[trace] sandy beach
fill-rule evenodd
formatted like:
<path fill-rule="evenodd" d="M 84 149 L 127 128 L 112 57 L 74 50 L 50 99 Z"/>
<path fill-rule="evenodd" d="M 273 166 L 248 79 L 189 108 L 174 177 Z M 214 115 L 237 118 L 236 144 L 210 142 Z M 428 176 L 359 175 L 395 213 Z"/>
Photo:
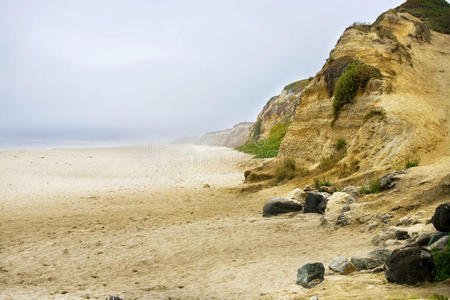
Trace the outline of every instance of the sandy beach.
<path fill-rule="evenodd" d="M 295 284 L 297 269 L 306 262 L 321 261 L 326 264 L 339 255 L 361 255 L 374 248 L 368 244 L 372 236 L 347 228 L 331 233 L 319 225 L 320 214 L 290 214 L 269 219 L 261 217 L 262 206 L 267 199 L 287 193 L 296 186 L 288 185 L 266 189 L 256 193 L 242 193 L 239 188 L 243 183 L 243 170 L 256 162 L 249 156 L 227 148 L 199 146 L 145 146 L 141 147 L 40 150 L 14 150 L 0 152 L 0 299 L 103 299 L 113 294 L 124 299 L 306 299 L 313 295 L 320 295 L 322 299 L 383 299 L 386 295 L 407 296 L 428 295 L 444 291 L 447 287 L 428 284 L 414 288 L 388 284 L 381 274 L 336 275 L 328 276 L 322 284 L 310 291 Z"/>

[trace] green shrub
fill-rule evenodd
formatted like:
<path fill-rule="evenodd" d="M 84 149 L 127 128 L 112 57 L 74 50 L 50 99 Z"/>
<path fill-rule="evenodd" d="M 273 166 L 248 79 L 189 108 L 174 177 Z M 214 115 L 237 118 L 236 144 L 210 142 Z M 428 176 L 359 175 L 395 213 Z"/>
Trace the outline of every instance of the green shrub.
<path fill-rule="evenodd" d="M 366 194 L 373 194 L 381 192 L 381 184 L 380 179 L 376 178 L 371 178 L 368 185 L 367 186 L 363 185 L 361 188 L 361 193 Z"/>
<path fill-rule="evenodd" d="M 442 281 L 447 279 L 450 278 L 450 242 L 447 242 L 446 248 L 442 250 L 443 251 L 437 250 L 433 251 L 433 255 L 435 267 L 435 281 Z"/>
<path fill-rule="evenodd" d="M 341 151 L 342 150 L 346 147 L 347 143 L 345 139 L 341 138 L 339 138 L 336 142 L 335 147 L 337 151 Z"/>
<path fill-rule="evenodd" d="M 355 102 L 355 98 L 359 89 L 364 89 L 370 79 L 375 78 L 382 78 L 380 71 L 374 66 L 367 65 L 358 60 L 354 60 L 353 62 L 349 64 L 337 81 L 335 85 L 334 92 L 334 96 L 333 107 L 334 117 L 337 118 L 342 107 L 346 104 Z"/>
<path fill-rule="evenodd" d="M 332 184 L 332 183 L 329 179 L 325 178 L 320 179 L 316 178 L 314 180 L 314 186 L 318 189 L 323 186 L 331 186 Z"/>
<path fill-rule="evenodd" d="M 347 28 L 348 29 L 353 28 L 363 32 L 369 32 L 371 29 L 371 25 L 369 23 L 361 22 L 354 22 L 352 25 Z"/>
<path fill-rule="evenodd" d="M 248 142 L 244 145 L 236 148 L 235 149 L 239 151 L 255 155 L 255 158 L 267 158 L 276 157 L 278 154 L 279 148 L 282 141 L 291 122 L 279 122 L 272 127 L 268 138 L 259 140 L 254 142 Z"/>
<path fill-rule="evenodd" d="M 294 160 L 289 158 L 285 158 L 277 169 L 276 172 L 278 182 L 280 182 L 286 179 L 290 180 L 294 178 L 296 174 L 296 165 Z"/>
<path fill-rule="evenodd" d="M 256 141 L 258 140 L 260 133 L 261 125 L 261 121 L 262 123 L 261 119 L 258 119 L 255 124 L 253 132 L 253 140 Z"/>
<path fill-rule="evenodd" d="M 397 8 L 401 12 L 407 12 L 419 18 L 423 21 L 427 23 L 430 28 L 441 33 L 450 34 L 450 5 L 447 1 L 443 0 L 409 0 Z"/>
<path fill-rule="evenodd" d="M 284 90 L 290 91 L 296 94 L 302 91 L 309 83 L 312 79 L 312 77 L 310 77 L 310 78 L 302 80 L 297 81 L 290 84 L 284 87 Z"/>
<path fill-rule="evenodd" d="M 412 159 L 408 158 L 407 160 L 406 158 L 405 165 L 405 169 L 406 169 L 418 166 L 420 161 L 418 158 Z"/>

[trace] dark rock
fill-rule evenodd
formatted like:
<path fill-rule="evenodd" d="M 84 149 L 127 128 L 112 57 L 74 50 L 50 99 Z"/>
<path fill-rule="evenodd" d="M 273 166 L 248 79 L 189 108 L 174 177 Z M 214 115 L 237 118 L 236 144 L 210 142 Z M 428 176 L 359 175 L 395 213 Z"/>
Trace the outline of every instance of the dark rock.
<path fill-rule="evenodd" d="M 311 288 L 318 284 L 322 282 L 324 278 L 325 269 L 322 263 L 318 262 L 314 263 L 309 263 L 304 265 L 300 268 L 298 269 L 297 280 L 297 284 L 301 285 L 306 288 Z"/>
<path fill-rule="evenodd" d="M 385 275 L 387 280 L 393 283 L 414 285 L 418 283 L 427 281 L 432 282 L 434 278 L 435 273 L 433 257 L 430 251 L 424 248 L 417 246 L 407 246 L 402 248 L 394 250 L 386 262 L 385 267 Z"/>
<path fill-rule="evenodd" d="M 395 182 L 401 179 L 397 176 L 399 174 L 397 173 L 389 173 L 381 178 L 380 181 L 380 188 L 383 192 L 385 190 L 392 189 L 394 186 L 395 188 Z"/>
<path fill-rule="evenodd" d="M 314 213 L 323 214 L 325 210 L 328 200 L 328 199 L 324 194 L 326 193 L 311 192 L 307 192 L 307 196 L 306 196 L 304 213 Z"/>
<path fill-rule="evenodd" d="M 410 237 L 407 231 L 402 230 L 398 230 L 396 233 L 396 239 L 399 240 L 406 240 L 410 238 Z"/>
<path fill-rule="evenodd" d="M 428 242 L 428 245 L 431 245 L 437 241 L 441 239 L 441 238 L 446 236 L 450 234 L 446 232 L 437 232 L 433 234 L 430 238 Z"/>
<path fill-rule="evenodd" d="M 343 226 L 351 225 L 350 224 L 350 218 L 349 213 L 345 212 L 339 215 L 335 224 L 336 227 Z"/>
<path fill-rule="evenodd" d="M 428 247 L 427 248 L 433 251 L 434 250 L 444 250 L 447 244 L 449 239 L 449 235 L 448 235 L 441 238 L 432 244 Z"/>
<path fill-rule="evenodd" d="M 432 235 L 427 233 L 423 233 L 423 234 L 419 236 L 416 243 L 420 246 L 424 246 L 428 245 L 430 240 L 431 240 Z"/>
<path fill-rule="evenodd" d="M 117 296 L 110 296 L 105 299 L 107 300 L 121 300 L 123 299 Z"/>
<path fill-rule="evenodd" d="M 266 202 L 266 203 L 263 208 L 263 217 L 268 217 L 275 216 L 279 214 L 287 213 L 291 212 L 300 211 L 302 210 L 303 206 L 300 202 L 287 198 L 273 198 Z"/>
<path fill-rule="evenodd" d="M 373 269 L 380 266 L 384 264 L 386 260 L 389 256 L 391 252 L 390 250 L 383 248 L 378 248 L 368 253 L 367 257 L 353 257 L 352 256 L 351 261 L 358 271 L 362 270 Z"/>
<path fill-rule="evenodd" d="M 435 210 L 435 212 L 432 218 L 432 222 L 436 230 L 443 232 L 449 232 L 450 230 L 450 203 L 446 203 L 439 205 Z"/>
<path fill-rule="evenodd" d="M 373 269 L 371 273 L 373 274 L 380 273 L 384 271 L 384 268 L 382 267 L 378 267 L 374 269 Z"/>

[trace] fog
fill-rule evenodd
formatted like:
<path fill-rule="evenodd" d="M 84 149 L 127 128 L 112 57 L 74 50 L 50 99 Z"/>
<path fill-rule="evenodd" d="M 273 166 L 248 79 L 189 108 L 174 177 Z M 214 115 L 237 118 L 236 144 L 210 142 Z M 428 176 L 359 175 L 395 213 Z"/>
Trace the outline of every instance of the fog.
<path fill-rule="evenodd" d="M 321 68 L 343 30 L 355 21 L 373 22 L 379 14 L 402 3 L 402 1 L 330 1 L 275 1 L 271 0 L 237 1 L 174 1 L 168 0 L 138 1 L 95 1 L 91 0 L 57 1 L 40 1 L 0 0 L 0 139 L 84 139 L 91 140 L 124 139 L 157 140 L 196 135 L 209 131 L 230 127 L 241 121 L 254 121 L 259 111 L 270 97 L 279 93 L 286 84 L 315 75 Z"/>

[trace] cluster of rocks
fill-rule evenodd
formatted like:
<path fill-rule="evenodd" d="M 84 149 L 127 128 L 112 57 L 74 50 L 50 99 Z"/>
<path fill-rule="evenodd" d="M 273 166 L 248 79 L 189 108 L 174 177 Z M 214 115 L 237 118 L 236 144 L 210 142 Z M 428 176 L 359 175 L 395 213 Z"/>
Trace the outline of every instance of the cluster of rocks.
<path fill-rule="evenodd" d="M 371 251 L 365 256 L 353 256 L 350 260 L 346 257 L 339 257 L 333 260 L 328 266 L 330 270 L 345 275 L 349 274 L 355 271 L 370 270 L 374 273 L 380 272 L 384 272 L 387 280 L 395 283 L 413 285 L 426 281 L 433 282 L 435 275 L 435 267 L 432 250 L 438 249 L 443 250 L 448 243 L 450 231 L 450 203 L 445 203 L 437 207 L 431 220 L 432 224 L 437 232 L 431 233 L 428 237 L 422 236 L 415 242 L 394 250 L 393 251 L 387 248 L 377 248 Z M 297 284 L 301 285 L 306 288 L 311 288 L 323 281 L 325 273 L 325 268 L 321 262 L 315 262 L 306 264 L 298 269 L 297 280 Z M 399 240 L 407 239 L 410 234 L 406 231 L 389 232 L 395 235 Z M 399 223 L 410 223 L 410 219 L 399 219 Z"/>

